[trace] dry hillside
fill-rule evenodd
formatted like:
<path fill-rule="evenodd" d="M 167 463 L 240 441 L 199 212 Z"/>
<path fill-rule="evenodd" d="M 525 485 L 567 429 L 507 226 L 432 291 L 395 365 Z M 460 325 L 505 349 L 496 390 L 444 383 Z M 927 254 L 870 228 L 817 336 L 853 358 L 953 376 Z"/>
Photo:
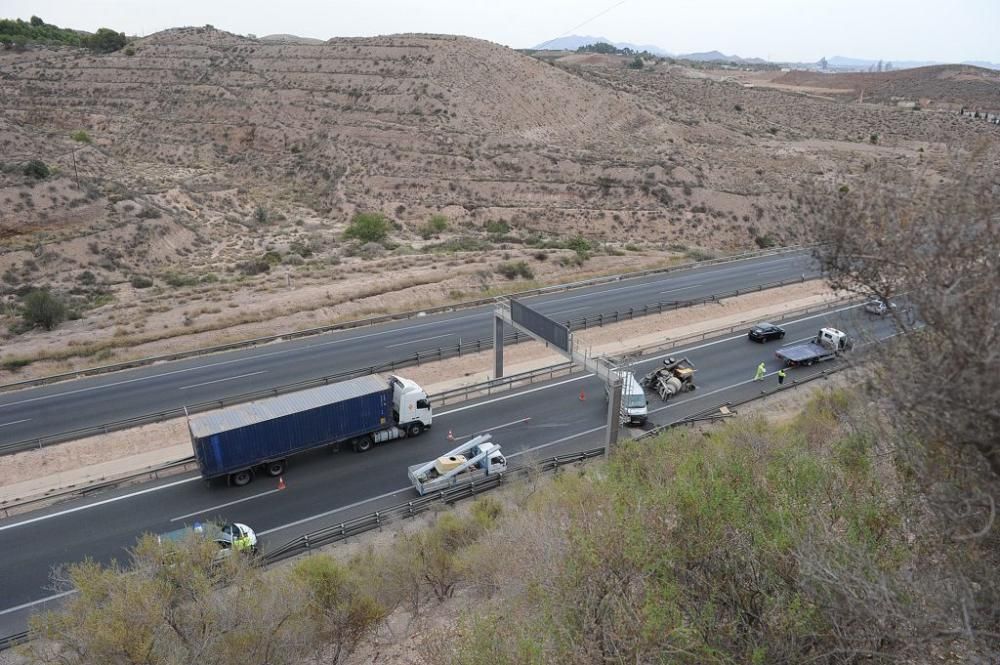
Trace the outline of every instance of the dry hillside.
<path fill-rule="evenodd" d="M 970 147 L 981 129 L 948 117 L 834 103 L 744 86 L 665 65 L 634 72 L 607 58 L 592 66 L 554 66 L 495 44 L 461 37 L 408 35 L 302 43 L 244 38 L 205 27 L 169 30 L 137 41 L 115 54 L 96 55 L 75 48 L 0 51 L 0 286 L 5 305 L 0 320 L 9 329 L 0 360 L 9 368 L 31 358 L 80 353 L 84 365 L 117 357 L 122 346 L 139 355 L 298 327 L 414 305 L 468 298 L 509 282 L 495 271 L 499 262 L 526 261 L 521 277 L 546 281 L 658 265 L 689 249 L 729 251 L 803 239 L 797 191 L 803 175 L 839 179 L 862 175 L 871 161 L 888 158 L 907 168 L 937 164 L 945 151 Z M 27 289 L 47 285 L 70 299 L 79 318 L 48 333 L 19 326 L 16 306 Z M 389 241 L 380 246 L 343 240 L 343 232 L 354 213 L 378 211 L 393 221 Z M 566 242 L 581 234 L 592 249 L 578 252 Z M 32 170 L 33 159 L 49 167 L 49 176 Z"/>

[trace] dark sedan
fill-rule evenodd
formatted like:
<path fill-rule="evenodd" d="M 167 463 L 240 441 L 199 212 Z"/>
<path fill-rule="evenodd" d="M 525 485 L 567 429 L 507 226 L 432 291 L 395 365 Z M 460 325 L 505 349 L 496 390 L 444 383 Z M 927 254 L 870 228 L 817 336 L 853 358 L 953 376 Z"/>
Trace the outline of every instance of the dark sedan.
<path fill-rule="evenodd" d="M 782 339 L 785 335 L 785 330 L 776 325 L 767 322 L 763 322 L 754 326 L 748 333 L 748 338 L 752 341 L 763 343 L 775 339 Z"/>

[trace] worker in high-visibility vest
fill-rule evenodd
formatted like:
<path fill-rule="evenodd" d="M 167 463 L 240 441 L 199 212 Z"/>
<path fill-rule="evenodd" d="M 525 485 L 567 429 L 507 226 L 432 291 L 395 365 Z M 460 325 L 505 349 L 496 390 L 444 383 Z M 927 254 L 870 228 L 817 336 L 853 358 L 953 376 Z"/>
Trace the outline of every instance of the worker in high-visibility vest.
<path fill-rule="evenodd" d="M 786 373 L 784 369 L 784 367 L 777 372 L 777 377 L 779 386 L 783 384 L 786 377 Z"/>
<path fill-rule="evenodd" d="M 755 376 L 753 381 L 762 381 L 766 373 L 765 363 L 762 361 L 757 367 Z"/>

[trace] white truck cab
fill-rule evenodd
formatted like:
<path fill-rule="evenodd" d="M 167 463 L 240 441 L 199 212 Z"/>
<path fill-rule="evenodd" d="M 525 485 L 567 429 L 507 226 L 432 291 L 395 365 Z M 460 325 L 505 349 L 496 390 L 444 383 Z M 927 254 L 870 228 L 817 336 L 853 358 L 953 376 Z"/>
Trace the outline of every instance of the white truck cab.
<path fill-rule="evenodd" d="M 397 419 L 398 426 L 407 432 L 407 436 L 415 436 L 420 434 L 423 429 L 431 427 L 433 417 L 432 406 L 424 389 L 414 381 L 399 376 L 391 375 L 389 379 L 393 389 L 393 404 Z"/>

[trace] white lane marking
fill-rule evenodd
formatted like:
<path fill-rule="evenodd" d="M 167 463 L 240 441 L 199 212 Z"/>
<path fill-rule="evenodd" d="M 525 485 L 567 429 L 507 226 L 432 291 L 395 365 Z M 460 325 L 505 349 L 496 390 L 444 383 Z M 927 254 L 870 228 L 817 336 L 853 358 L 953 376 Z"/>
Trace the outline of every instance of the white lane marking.
<path fill-rule="evenodd" d="M 191 478 L 140 491 L 130 494 L 86 505 L 4 526 L 0 526 L 1 531 L 94 507 L 166 488 L 201 479 L 198 476 Z M 484 406 L 516 397 L 557 387 L 592 377 L 593 374 L 588 373 L 562 381 L 519 392 L 515 392 L 486 401 L 453 409 L 437 414 L 438 418 L 455 413 Z M 642 362 L 653 361 L 671 356 L 681 351 L 688 352 L 705 348 L 746 336 L 741 334 L 716 340 L 692 347 L 684 347 L 659 356 L 646 359 Z M 853 304 L 818 314 L 787 322 L 796 323 L 862 306 L 858 304 Z"/>
<path fill-rule="evenodd" d="M 72 508 L 6 525 L 0 526 L 0 532 L 38 522 L 78 512 L 84 510 L 154 492 L 197 480 L 201 480 L 200 476 L 185 479 L 115 497 L 89 504 Z"/>
<path fill-rule="evenodd" d="M 549 447 L 582 436 L 606 429 L 606 424 L 598 427 L 593 428 L 557 439 L 553 441 L 507 455 L 507 459 Z"/>
<path fill-rule="evenodd" d="M 402 328 L 313 344 L 307 346 L 290 348 L 264 353 L 255 354 L 247 357 L 227 360 L 140 377 L 99 385 L 81 388 L 0 404 L 0 409 L 11 406 L 41 401 L 123 385 L 179 374 L 259 359 L 284 355 L 295 352 L 388 334 L 395 332 L 466 319 L 482 317 L 486 314 L 480 314 L 415 325 Z"/>
<path fill-rule="evenodd" d="M 378 496 L 369 498 L 322 513 L 305 518 L 267 530 L 257 532 L 257 536 L 264 536 L 285 529 L 296 526 L 340 512 L 371 502 L 377 501 L 400 493 L 413 490 L 412 486 L 408 486 Z"/>
<path fill-rule="evenodd" d="M 30 421 L 32 419 L 29 418 L 10 422 L 1 424 L 0 423 L 0 427 L 4 427 L 21 423 Z"/>
<path fill-rule="evenodd" d="M 77 590 L 74 589 L 26 603 L 16 606 L 0 610 L 0 616 L 12 613 L 54 600 L 77 593 Z"/>
<path fill-rule="evenodd" d="M 219 379 L 181 387 L 177 390 L 186 390 L 203 386 L 224 382 L 230 381 L 266 373 L 267 373 L 267 369 L 255 372 L 249 373 L 236 376 Z"/>
<path fill-rule="evenodd" d="M 455 334 L 453 333 L 445 333 L 447 334 L 438 335 L 419 339 L 411 340 L 404 342 L 388 345 L 384 348 L 392 348 L 431 340 L 436 339 L 452 336 Z"/>
<path fill-rule="evenodd" d="M 692 288 L 703 286 L 703 284 L 695 284 L 690 286 L 680 287 L 658 292 L 661 294 L 665 294 L 673 292 L 680 291 Z"/>
<path fill-rule="evenodd" d="M 169 519 L 170 522 L 176 522 L 191 517 L 234 505 L 259 498 L 282 491 L 279 489 L 274 489 L 251 496 L 225 503 Z"/>
<path fill-rule="evenodd" d="M 457 440 L 469 438 L 472 438 L 480 434 L 492 432 L 496 430 L 530 421 L 532 417 L 527 417 L 521 419 L 498 425 L 482 429 L 472 434 L 453 437 Z"/>
<path fill-rule="evenodd" d="M 554 316 L 561 315 L 580 310 L 589 309 L 589 306 L 582 306 L 580 307 L 572 308 L 572 309 L 556 311 L 548 313 L 548 316 Z"/>
<path fill-rule="evenodd" d="M 600 296 L 602 295 L 619 291 L 640 288 L 648 284 L 647 282 L 642 284 L 633 284 L 616 288 L 582 294 L 563 298 L 555 299 L 545 304 L 551 304 L 562 303 L 582 298 Z"/>

